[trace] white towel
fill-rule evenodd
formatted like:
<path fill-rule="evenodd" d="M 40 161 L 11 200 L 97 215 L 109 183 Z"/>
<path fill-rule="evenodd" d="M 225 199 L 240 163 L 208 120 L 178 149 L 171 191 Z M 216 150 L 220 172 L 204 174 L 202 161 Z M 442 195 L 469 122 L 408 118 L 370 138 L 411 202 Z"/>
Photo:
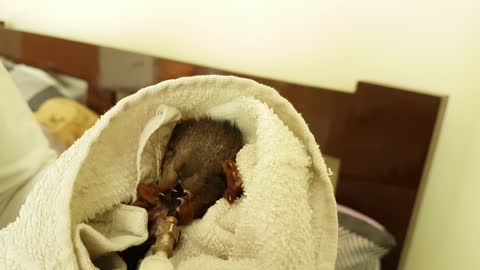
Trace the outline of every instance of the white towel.
<path fill-rule="evenodd" d="M 136 212 L 141 224 L 145 225 L 145 212 L 141 209 L 118 205 L 133 198 L 137 181 L 146 181 L 155 168 L 142 150 L 149 145 L 145 141 L 145 136 L 160 127 L 162 134 L 158 151 L 160 155 L 176 120 L 205 115 L 235 121 L 244 134 L 247 143 L 237 156 L 237 162 L 244 184 L 244 196 L 231 205 L 222 199 L 209 209 L 203 218 L 182 229 L 182 237 L 171 261 L 179 269 L 334 269 L 337 244 L 337 221 L 335 200 L 325 164 L 313 137 L 304 121 L 294 108 L 273 89 L 250 80 L 220 76 L 200 76 L 168 81 L 146 88 L 123 100 L 109 111 L 80 139 L 46 170 L 44 175 L 27 199 L 18 219 L 0 232 L 0 269 L 94 269 L 91 258 L 104 264 L 104 258 L 119 246 L 110 244 L 121 238 L 121 244 L 134 244 L 146 237 L 145 233 L 137 230 L 140 225 L 125 226 L 125 217 L 117 227 L 115 217 L 124 218 L 124 210 Z M 116 261 L 106 265 L 117 265 L 118 256 L 111 256 Z M 125 228 L 125 235 L 117 234 Z"/>

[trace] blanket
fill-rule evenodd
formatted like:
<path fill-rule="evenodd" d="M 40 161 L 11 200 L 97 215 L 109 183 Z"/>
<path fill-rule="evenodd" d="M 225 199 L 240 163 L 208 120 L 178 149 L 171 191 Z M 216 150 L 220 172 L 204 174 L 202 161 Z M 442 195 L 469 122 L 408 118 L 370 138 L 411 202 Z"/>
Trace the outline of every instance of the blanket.
<path fill-rule="evenodd" d="M 302 118 L 289 103 L 273 89 L 250 80 L 235 77 L 210 75 L 185 78 L 163 82 L 143 89 L 120 102 L 99 119 L 99 121 L 44 171 L 22 208 L 16 221 L 0 231 L 0 269 L 120 269 L 124 267 L 116 252 L 146 240 L 146 214 L 143 209 L 121 204 L 133 200 L 137 183 L 152 181 L 154 175 L 159 173 L 158 159 L 163 153 L 171 131 L 178 120 L 208 115 L 215 119 L 227 119 L 236 123 L 244 135 L 246 144 L 237 155 L 237 165 L 244 184 L 244 195 L 232 205 L 221 199 L 207 211 L 204 217 L 183 228 L 181 240 L 169 262 L 178 269 L 334 269 L 337 245 L 337 221 L 335 200 L 325 164 L 313 136 Z M 153 150 L 157 156 L 148 155 Z"/>

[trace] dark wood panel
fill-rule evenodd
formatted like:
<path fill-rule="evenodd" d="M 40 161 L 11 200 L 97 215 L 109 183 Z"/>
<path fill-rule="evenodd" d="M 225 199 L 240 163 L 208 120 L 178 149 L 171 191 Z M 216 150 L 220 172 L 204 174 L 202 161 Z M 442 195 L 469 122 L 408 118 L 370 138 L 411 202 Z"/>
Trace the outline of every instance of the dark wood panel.
<path fill-rule="evenodd" d="M 436 96 L 421 94 L 369 83 L 360 82 L 355 93 L 344 93 L 330 89 L 312 87 L 242 74 L 181 62 L 44 36 L 3 29 L 0 26 L 0 55 L 7 56 L 14 60 L 52 71 L 60 72 L 85 79 L 89 82 L 88 105 L 101 114 L 114 104 L 114 90 L 133 92 L 145 86 L 165 80 L 188 76 L 206 74 L 232 74 L 254 79 L 276 89 L 293 104 L 305 119 L 321 148 L 322 152 L 341 159 L 341 168 L 337 190 L 337 200 L 341 203 L 360 211 L 376 219 L 395 235 L 399 244 L 397 248 L 383 260 L 383 269 L 389 270 L 396 269 L 415 201 L 441 100 Z"/>
<path fill-rule="evenodd" d="M 84 44 L 61 39 L 46 39 L 41 36 L 35 35 L 22 35 L 21 51 L 22 59 L 28 59 L 30 64 L 49 70 L 63 72 L 67 70 L 70 75 L 82 78 L 90 82 L 95 82 L 99 71 L 97 67 L 99 66 L 93 63 L 98 63 L 99 52 L 97 48 L 95 47 Z"/>
<path fill-rule="evenodd" d="M 395 236 L 400 245 L 383 260 L 384 269 L 394 269 L 398 262 L 405 239 L 425 163 L 440 105 L 441 99 L 435 96 L 426 95 L 373 84 L 359 82 L 357 92 L 350 106 L 347 118 L 334 130 L 335 134 L 329 142 L 327 151 L 333 155 L 342 157 L 342 169 L 340 173 L 337 195 L 337 200 L 346 205 L 355 205 L 356 209 L 382 222 Z"/>

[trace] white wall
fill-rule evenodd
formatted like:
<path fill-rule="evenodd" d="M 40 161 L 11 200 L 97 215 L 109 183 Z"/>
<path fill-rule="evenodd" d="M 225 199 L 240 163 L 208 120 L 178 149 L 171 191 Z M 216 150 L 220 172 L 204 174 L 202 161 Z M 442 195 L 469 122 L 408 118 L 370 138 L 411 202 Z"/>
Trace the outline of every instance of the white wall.
<path fill-rule="evenodd" d="M 480 174 L 475 166 L 480 160 L 480 146 L 473 138 L 480 136 L 479 119 L 480 81 L 475 78 L 480 67 L 480 55 L 475 51 L 480 45 L 478 20 L 474 16 L 480 7 L 475 0 L 415 0 L 391 1 L 373 0 L 287 1 L 199 1 L 185 6 L 168 1 L 103 1 L 85 0 L 76 2 L 47 0 L 38 1 L 16 0 L 0 0 L 0 18 L 4 18 L 14 28 L 156 55 L 178 60 L 316 86 L 339 88 L 345 91 L 353 91 L 355 82 L 361 79 L 422 90 L 449 96 L 449 102 L 435 157 L 426 183 L 424 196 L 421 202 L 411 245 L 406 254 L 403 269 L 476 269 L 472 266 L 480 241 L 480 212 L 477 206 L 480 202 Z"/>

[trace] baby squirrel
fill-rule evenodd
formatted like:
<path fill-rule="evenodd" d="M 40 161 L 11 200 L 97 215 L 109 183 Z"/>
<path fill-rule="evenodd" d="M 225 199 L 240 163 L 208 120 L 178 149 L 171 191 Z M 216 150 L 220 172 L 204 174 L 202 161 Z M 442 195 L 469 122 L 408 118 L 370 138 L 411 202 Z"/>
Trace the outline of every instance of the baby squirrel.
<path fill-rule="evenodd" d="M 202 118 L 197 120 L 193 119 L 180 121 L 175 127 L 171 135 L 162 163 L 162 174 L 158 184 L 139 184 L 137 191 L 137 200 L 132 204 L 146 209 L 148 213 L 148 221 L 149 237 L 146 242 L 138 246 L 131 247 L 120 253 L 126 263 L 128 269 L 136 269 L 138 263 L 155 241 L 155 232 L 159 221 L 164 220 L 170 207 L 168 197 L 169 191 L 180 186 L 186 197 L 182 203 L 177 209 L 179 226 L 191 223 L 193 219 L 202 217 L 205 213 L 216 201 L 224 196 L 227 201 L 231 203 L 242 194 L 242 182 L 240 178 L 234 161 L 237 154 L 244 144 L 242 135 L 239 129 L 228 121 L 219 121 L 206 118 Z"/>
<path fill-rule="evenodd" d="M 186 203 L 182 205 L 179 214 L 179 223 L 188 224 L 192 219 L 202 217 L 207 209 L 225 194 L 228 178 L 226 174 L 229 169 L 226 161 L 233 161 L 244 144 L 242 135 L 239 129 L 230 122 L 214 120 L 207 118 L 203 118 L 196 120 L 192 119 L 182 121 L 176 125 L 170 138 L 162 164 L 162 171 L 160 184 L 173 188 L 179 183 L 188 195 Z M 235 198 L 225 198 L 232 202 Z M 235 197 L 241 194 L 234 194 Z"/>

